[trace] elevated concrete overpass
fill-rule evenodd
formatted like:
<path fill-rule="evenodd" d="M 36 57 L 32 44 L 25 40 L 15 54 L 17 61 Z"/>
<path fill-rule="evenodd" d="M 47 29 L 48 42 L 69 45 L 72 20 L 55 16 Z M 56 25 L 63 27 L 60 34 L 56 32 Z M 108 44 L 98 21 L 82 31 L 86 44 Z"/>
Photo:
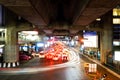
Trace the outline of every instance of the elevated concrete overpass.
<path fill-rule="evenodd" d="M 79 35 L 78 32 L 82 30 L 87 30 L 100 32 L 100 47 L 101 57 L 100 62 L 102 63 L 106 63 L 106 58 L 107 52 L 108 50 L 112 51 L 112 9 L 117 6 L 120 2 L 119 0 L 74 0 L 29 0 L 1 0 L 0 3 L 4 8 L 4 12 L 3 12 L 5 20 L 5 25 L 2 25 L 6 28 L 5 45 L 5 52 L 4 61 L 5 67 L 10 67 L 11 64 L 12 66 L 12 67 L 16 67 L 12 65 L 12 64 L 16 64 L 18 67 L 19 63 L 18 54 L 18 48 L 19 46 L 17 40 L 17 34 L 15 34 L 19 31 L 28 30 L 33 30 L 37 29 L 39 32 L 43 32 L 46 35 L 66 35 L 66 32 L 69 32 L 71 36 L 71 34 L 75 34 Z M 101 18 L 101 21 L 96 21 L 97 18 Z M 59 33 L 62 29 L 64 32 Z M 57 33 L 54 34 L 52 33 L 56 31 Z"/>

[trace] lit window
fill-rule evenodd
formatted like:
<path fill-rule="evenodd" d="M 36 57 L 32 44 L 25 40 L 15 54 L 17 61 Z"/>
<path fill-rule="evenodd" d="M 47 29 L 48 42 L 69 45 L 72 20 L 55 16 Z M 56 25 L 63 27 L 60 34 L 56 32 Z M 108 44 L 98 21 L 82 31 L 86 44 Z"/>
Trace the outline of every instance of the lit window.
<path fill-rule="evenodd" d="M 120 24 L 120 18 L 113 18 L 113 24 Z"/>
<path fill-rule="evenodd" d="M 115 8 L 114 10 L 113 8 L 113 16 L 120 16 L 120 9 Z"/>

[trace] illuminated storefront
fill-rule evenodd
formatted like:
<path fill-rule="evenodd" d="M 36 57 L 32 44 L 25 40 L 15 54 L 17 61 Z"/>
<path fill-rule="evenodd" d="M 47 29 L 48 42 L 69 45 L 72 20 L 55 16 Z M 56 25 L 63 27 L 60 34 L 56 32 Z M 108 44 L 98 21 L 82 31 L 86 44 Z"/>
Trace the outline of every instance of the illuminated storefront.
<path fill-rule="evenodd" d="M 22 32 L 18 32 L 18 42 L 20 47 L 19 48 L 20 52 L 22 50 L 27 51 L 32 50 L 30 49 L 38 51 L 38 47 L 41 45 L 38 43 L 43 42 L 42 40 L 44 39 L 41 39 L 40 34 L 39 36 L 37 31 L 20 31 Z M 43 45 L 43 44 L 42 43 L 42 45 Z"/>

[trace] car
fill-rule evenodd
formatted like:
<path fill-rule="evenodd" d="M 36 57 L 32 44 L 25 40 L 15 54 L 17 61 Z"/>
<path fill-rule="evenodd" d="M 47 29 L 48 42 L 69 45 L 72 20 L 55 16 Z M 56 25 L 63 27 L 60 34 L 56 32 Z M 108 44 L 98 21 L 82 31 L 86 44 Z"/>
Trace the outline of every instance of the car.
<path fill-rule="evenodd" d="M 30 58 L 34 57 L 32 54 L 27 51 L 19 51 L 19 55 L 26 55 L 32 57 Z"/>
<path fill-rule="evenodd" d="M 44 51 L 40 51 L 39 54 L 39 58 L 45 58 L 45 52 Z"/>
<path fill-rule="evenodd" d="M 32 59 L 30 58 L 32 57 L 24 54 L 21 54 L 20 56 L 19 54 L 19 60 L 21 61 L 28 60 Z"/>
<path fill-rule="evenodd" d="M 52 59 L 55 61 L 61 60 L 61 56 L 56 54 L 55 54 Z"/>
<path fill-rule="evenodd" d="M 35 54 L 37 53 L 33 52 L 30 54 L 34 57 L 37 55 Z"/>
<path fill-rule="evenodd" d="M 54 56 L 50 53 L 48 53 L 45 55 L 45 59 L 47 59 L 51 60 L 53 57 Z"/>

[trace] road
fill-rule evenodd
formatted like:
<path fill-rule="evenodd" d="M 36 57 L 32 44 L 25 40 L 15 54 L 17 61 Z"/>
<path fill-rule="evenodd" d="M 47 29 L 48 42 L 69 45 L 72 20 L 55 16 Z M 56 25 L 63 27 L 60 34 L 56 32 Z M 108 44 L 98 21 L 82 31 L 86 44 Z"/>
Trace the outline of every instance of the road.
<path fill-rule="evenodd" d="M 98 70 L 95 74 L 87 73 L 84 66 L 85 63 L 93 63 L 91 64 L 95 63 L 88 60 L 83 56 L 79 56 L 79 54 L 77 52 L 71 51 L 72 55 L 71 53 L 71 59 L 67 62 L 62 62 L 64 63 L 59 62 L 47 61 L 42 60 L 44 59 L 35 58 L 31 60 L 28 62 L 22 63 L 19 67 L 15 68 L 1 68 L 0 71 L 0 80 L 98 80 L 99 77 L 100 79 L 101 74 L 106 73 L 108 74 L 108 78 L 105 80 L 120 80 L 120 79 L 115 77 L 115 76 L 111 74 L 106 70 L 100 67 L 101 66 L 96 66 L 98 67 L 97 70 Z"/>
<path fill-rule="evenodd" d="M 84 70 L 83 66 L 82 62 L 83 64 L 83 61 L 79 59 L 78 53 L 76 56 L 76 53 L 74 53 L 70 55 L 72 56 L 70 61 L 62 63 L 50 61 L 45 61 L 38 58 L 35 58 L 31 60 L 28 62 L 27 62 L 16 68 L 2 69 L 1 70 L 0 79 L 3 80 L 89 80 L 89 76 L 88 78 Z"/>

